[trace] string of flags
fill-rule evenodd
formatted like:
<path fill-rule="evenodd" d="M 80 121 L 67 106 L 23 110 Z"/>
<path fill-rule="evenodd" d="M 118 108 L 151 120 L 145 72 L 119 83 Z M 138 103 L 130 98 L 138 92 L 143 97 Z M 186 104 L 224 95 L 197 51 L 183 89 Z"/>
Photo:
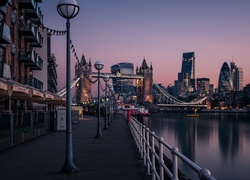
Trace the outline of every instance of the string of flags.
<path fill-rule="evenodd" d="M 70 46 L 72 50 L 72 54 L 73 53 L 75 58 L 78 63 L 79 61 L 79 59 L 77 53 L 76 55 L 76 51 L 72 42 L 72 40 L 70 40 Z"/>
<path fill-rule="evenodd" d="M 39 24 L 40 25 L 36 24 L 35 26 L 39 28 L 42 28 L 42 30 L 47 29 L 45 30 L 49 33 L 48 34 L 52 35 L 56 36 L 54 35 L 58 36 L 62 36 L 66 35 L 67 30 L 66 32 L 66 30 L 62 31 L 63 30 L 57 30 L 51 29 L 47 27 L 43 26 L 45 25 Z"/>

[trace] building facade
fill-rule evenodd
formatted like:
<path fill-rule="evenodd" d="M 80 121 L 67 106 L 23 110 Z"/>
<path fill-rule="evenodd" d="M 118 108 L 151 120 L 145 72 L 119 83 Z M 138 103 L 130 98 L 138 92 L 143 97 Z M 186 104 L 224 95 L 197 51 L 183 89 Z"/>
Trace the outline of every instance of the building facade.
<path fill-rule="evenodd" d="M 203 95 L 205 96 L 209 94 L 210 88 L 210 79 L 208 78 L 197 78 L 197 92 L 199 95 Z"/>
<path fill-rule="evenodd" d="M 237 65 L 233 62 L 231 62 L 230 65 L 231 72 L 232 84 L 232 89 L 235 91 L 242 91 L 243 89 L 243 69 L 236 66 Z"/>
<path fill-rule="evenodd" d="M 57 91 L 56 57 L 50 51 L 50 34 L 43 24 L 43 15 L 38 4 L 43 2 L 40 0 L 25 1 L 21 0 L 2 0 L 0 4 L 0 74 L 1 82 L 4 83 L 11 88 L 9 96 L 11 97 L 11 104 L 9 104 L 8 96 L 2 95 L 1 103 L 4 104 L 1 108 L 3 110 L 7 109 L 18 110 L 22 108 L 26 109 L 33 108 L 33 101 L 45 103 L 45 98 L 52 97 L 44 92 L 50 91 L 54 93 Z"/>

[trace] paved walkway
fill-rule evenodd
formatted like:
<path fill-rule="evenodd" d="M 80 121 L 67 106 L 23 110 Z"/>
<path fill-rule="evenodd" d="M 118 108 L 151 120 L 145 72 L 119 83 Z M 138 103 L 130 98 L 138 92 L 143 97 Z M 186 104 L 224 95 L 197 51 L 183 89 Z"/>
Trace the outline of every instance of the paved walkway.
<path fill-rule="evenodd" d="M 144 173 L 146 172 L 132 136 L 123 115 L 118 114 L 117 117 L 108 130 L 102 130 L 102 138 L 95 138 L 97 130 L 97 117 L 87 116 L 77 124 L 73 124 L 73 139 L 74 165 L 78 168 L 78 172 L 70 175 L 62 174 L 60 171 L 64 164 L 65 144 L 65 132 L 54 132 L 17 146 L 4 151 L 0 152 L 0 180 L 13 180 L 60 179 L 102 180 L 144 180 L 151 178 Z"/>

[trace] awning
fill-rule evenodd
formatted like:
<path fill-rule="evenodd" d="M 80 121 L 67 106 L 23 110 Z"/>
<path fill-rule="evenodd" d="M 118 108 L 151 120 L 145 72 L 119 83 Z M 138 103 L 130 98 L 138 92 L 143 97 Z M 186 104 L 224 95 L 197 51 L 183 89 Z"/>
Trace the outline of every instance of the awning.
<path fill-rule="evenodd" d="M 4 79 L 0 78 L 0 97 L 6 99 L 7 99 L 11 96 L 12 92 L 12 86 Z"/>
<path fill-rule="evenodd" d="M 12 80 L 8 80 L 8 81 L 12 87 L 11 90 L 11 98 L 14 99 L 27 99 L 31 98 L 31 93 L 30 88 L 29 88 L 24 85 Z"/>
<path fill-rule="evenodd" d="M 65 105 L 66 103 L 66 99 L 61 97 L 55 93 L 50 92 L 46 90 L 47 91 L 42 92 L 39 90 L 27 85 L 22 84 L 10 79 L 9 80 L 1 78 L 0 79 L 0 98 L 9 99 L 9 98 L 13 99 L 26 100 L 34 102 L 43 104 L 47 103 L 48 104 Z"/>
<path fill-rule="evenodd" d="M 51 104 L 64 105 L 66 104 L 66 102 L 65 98 L 63 98 L 58 95 L 54 93 L 48 92 L 50 91 L 45 91 L 45 101 L 47 104 Z"/>
<path fill-rule="evenodd" d="M 8 90 L 8 85 L 5 83 L 0 81 L 0 89 L 3 90 Z"/>

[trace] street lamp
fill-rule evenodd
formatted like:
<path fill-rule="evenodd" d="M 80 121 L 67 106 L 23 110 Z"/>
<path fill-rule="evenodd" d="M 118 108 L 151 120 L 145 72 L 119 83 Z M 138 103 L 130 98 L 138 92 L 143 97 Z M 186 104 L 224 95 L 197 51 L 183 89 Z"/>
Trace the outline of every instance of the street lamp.
<path fill-rule="evenodd" d="M 109 93 L 109 116 L 108 125 L 111 125 L 111 87 L 112 87 L 111 83 L 108 83 Z"/>
<path fill-rule="evenodd" d="M 96 138 L 100 138 L 102 136 L 101 132 L 100 121 L 100 70 L 102 70 L 104 66 L 104 64 L 102 62 L 98 61 L 96 61 L 94 65 L 95 69 L 98 70 L 98 116 L 97 127 L 97 131 Z"/>
<path fill-rule="evenodd" d="M 71 103 L 70 80 L 71 82 L 70 71 L 70 23 L 69 19 L 73 18 L 78 14 L 79 10 L 79 6 L 78 6 L 76 1 L 74 0 L 60 0 L 57 6 L 57 10 L 60 15 L 64 18 L 67 19 L 66 28 L 67 26 L 66 54 L 66 92 L 67 90 L 66 99 L 66 144 L 65 161 L 64 165 L 61 171 L 65 173 L 74 173 L 78 171 L 74 164 L 73 159 L 72 135 L 71 107 Z"/>
<path fill-rule="evenodd" d="M 114 90 L 111 86 L 110 90 L 111 92 L 111 98 L 112 96 L 111 101 L 110 107 L 112 116 L 110 116 L 110 122 L 113 123 L 113 117 L 114 113 L 113 109 L 114 97 Z"/>
<path fill-rule="evenodd" d="M 109 76 L 108 75 L 104 75 L 103 78 L 103 79 L 105 82 L 105 124 L 103 129 L 106 130 L 108 129 L 107 122 L 107 83 L 109 80 Z"/>

